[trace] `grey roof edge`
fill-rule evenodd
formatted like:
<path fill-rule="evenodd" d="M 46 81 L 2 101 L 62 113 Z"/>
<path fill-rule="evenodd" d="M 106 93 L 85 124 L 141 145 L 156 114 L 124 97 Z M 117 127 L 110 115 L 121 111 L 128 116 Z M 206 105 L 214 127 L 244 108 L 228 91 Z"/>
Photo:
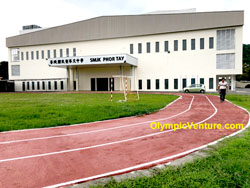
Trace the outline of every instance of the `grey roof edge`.
<path fill-rule="evenodd" d="M 235 26 L 243 26 L 244 24 L 244 10 L 232 10 L 230 11 L 219 11 L 197 12 L 179 13 L 157 14 L 147 14 L 125 15 L 110 15 L 100 16 L 79 21 L 66 24 L 48 28 L 41 30 L 32 32 L 9 37 L 6 38 L 6 46 L 9 47 L 31 46 L 46 44 L 50 44 L 65 43 L 69 42 L 88 41 L 105 39 L 120 38 L 137 36 L 141 36 L 157 34 L 172 33 L 176 32 L 191 31 L 209 29 L 215 28 L 219 28 Z M 239 13 L 242 17 L 242 21 L 236 24 L 234 23 L 211 27 L 211 26 L 201 28 L 191 29 L 185 29 L 187 30 L 179 29 L 181 30 L 176 29 L 175 31 L 165 31 L 153 32 L 134 34 L 133 35 L 129 34 L 120 36 L 104 37 L 89 38 L 89 40 L 85 39 L 81 39 L 61 41 L 41 42 L 37 42 L 25 44 L 15 43 L 15 39 L 19 39 L 23 37 L 28 36 L 39 34 L 45 32 L 53 31 L 57 29 L 66 28 L 64 27 L 74 26 L 78 24 L 82 24 L 88 22 L 93 22 L 97 20 L 101 20 L 106 18 L 110 18 L 110 19 L 114 18 L 135 17 L 135 18 L 140 17 L 158 17 L 162 16 L 162 17 L 166 16 L 170 17 L 171 16 L 177 16 L 186 15 L 190 16 L 191 15 L 218 14 L 224 14 L 222 13 L 228 14 L 235 13 Z M 14 38 L 14 42 L 13 41 Z"/>

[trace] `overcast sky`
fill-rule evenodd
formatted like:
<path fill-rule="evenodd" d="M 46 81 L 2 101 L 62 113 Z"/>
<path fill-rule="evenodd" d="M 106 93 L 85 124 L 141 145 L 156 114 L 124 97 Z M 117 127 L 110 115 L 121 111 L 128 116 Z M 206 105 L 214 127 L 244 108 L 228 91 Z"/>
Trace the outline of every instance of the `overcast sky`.
<path fill-rule="evenodd" d="M 5 41 L 6 37 L 17 35 L 24 25 L 36 24 L 42 27 L 51 27 L 65 24 L 93 17 L 104 15 L 137 14 L 140 14 L 158 10 L 177 10 L 181 9 L 196 8 L 197 12 L 206 11 L 242 10 L 245 10 L 245 22 L 243 36 L 243 43 L 250 44 L 250 1 L 248 0 L 0 0 L 0 55 L 0 61 L 7 60 L 7 49 L 5 46 Z"/>

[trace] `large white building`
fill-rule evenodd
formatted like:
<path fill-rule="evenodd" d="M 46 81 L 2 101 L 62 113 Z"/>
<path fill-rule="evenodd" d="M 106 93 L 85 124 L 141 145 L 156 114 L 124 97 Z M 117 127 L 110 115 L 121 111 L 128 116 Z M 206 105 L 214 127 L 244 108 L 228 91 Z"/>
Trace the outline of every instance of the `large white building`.
<path fill-rule="evenodd" d="M 219 77 L 224 76 L 230 81 L 232 91 L 235 89 L 235 76 L 242 73 L 242 32 L 244 21 L 244 11 L 224 11 L 220 12 L 211 12 L 156 14 L 118 16 L 103 16 L 61 26 L 45 29 L 7 38 L 5 43 L 9 49 L 9 79 L 15 81 L 15 91 L 47 91 L 80 90 L 105 91 L 110 89 L 110 78 L 114 76 L 114 90 L 121 90 L 124 85 L 118 75 L 129 76 L 129 86 L 131 90 L 148 91 L 180 91 L 183 87 L 193 84 L 205 84 L 207 91 L 215 91 Z"/>

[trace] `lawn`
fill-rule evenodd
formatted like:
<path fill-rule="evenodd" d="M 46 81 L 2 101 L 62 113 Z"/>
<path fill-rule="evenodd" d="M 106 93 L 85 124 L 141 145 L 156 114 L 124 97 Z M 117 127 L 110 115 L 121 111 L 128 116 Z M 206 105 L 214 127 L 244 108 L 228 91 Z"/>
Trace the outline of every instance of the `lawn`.
<path fill-rule="evenodd" d="M 55 93 L 15 93 L 9 94 L 0 94 L 0 131 L 4 131 L 24 129 L 34 128 L 49 127 L 97 121 L 128 116 L 145 114 L 159 110 L 177 98 L 177 96 L 169 95 L 163 95 L 141 94 L 139 101 L 135 100 L 130 100 L 127 102 L 118 102 L 123 99 L 123 94 L 113 94 L 114 101 L 110 102 L 110 94 L 91 94 L 75 93 L 71 94 Z"/>
<path fill-rule="evenodd" d="M 133 179 L 128 179 L 121 182 L 111 181 L 105 185 L 94 186 L 96 187 L 117 188 L 124 188 L 137 187 L 141 188 L 170 187 L 168 188 L 177 187 L 204 187 L 208 188 L 215 187 L 226 187 L 235 188 L 237 187 L 250 188 L 250 128 L 249 128 L 240 135 L 242 136 L 236 136 L 225 140 L 215 146 L 209 147 L 212 149 L 208 151 L 209 157 L 198 159 L 194 161 L 178 167 L 168 167 L 156 173 L 150 177 L 140 177 Z M 250 96 L 244 95 L 227 95 L 227 99 L 234 103 L 243 107 L 250 111 Z"/>

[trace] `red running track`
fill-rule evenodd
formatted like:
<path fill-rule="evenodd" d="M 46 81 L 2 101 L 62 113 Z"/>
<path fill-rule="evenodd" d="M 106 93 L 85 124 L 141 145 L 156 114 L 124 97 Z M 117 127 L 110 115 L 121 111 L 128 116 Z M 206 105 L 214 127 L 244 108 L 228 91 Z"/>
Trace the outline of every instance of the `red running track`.
<path fill-rule="evenodd" d="M 147 168 L 154 165 L 167 162 L 188 154 L 214 141 L 238 131 L 239 130 L 199 130 L 191 129 L 167 130 L 161 131 L 157 129 L 151 129 L 149 124 L 153 121 L 163 123 L 184 123 L 188 122 L 201 123 L 241 123 L 245 126 L 248 124 L 249 118 L 248 112 L 228 102 L 220 103 L 218 97 L 214 96 L 182 94 L 181 97 L 165 108 L 156 113 L 139 117 L 133 117 L 69 126 L 51 128 L 6 132 L 0 133 L 0 187 L 43 187 L 47 186 L 54 187 L 62 186 L 90 180 L 115 174 L 119 174 L 138 169 Z"/>

